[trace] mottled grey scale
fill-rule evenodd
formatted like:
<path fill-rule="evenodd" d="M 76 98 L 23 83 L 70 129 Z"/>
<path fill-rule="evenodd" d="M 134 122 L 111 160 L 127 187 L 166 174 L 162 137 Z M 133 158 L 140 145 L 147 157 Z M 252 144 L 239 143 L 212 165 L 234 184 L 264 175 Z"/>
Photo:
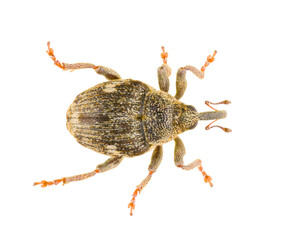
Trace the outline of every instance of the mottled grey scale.
<path fill-rule="evenodd" d="M 67 128 L 80 144 L 93 150 L 108 155 L 118 155 L 133 156 L 142 154 L 150 149 L 150 145 L 146 139 L 142 123 L 141 117 L 143 113 L 143 106 L 146 93 L 154 89 L 141 82 L 127 79 L 128 80 L 115 80 L 99 84 L 79 94 L 69 108 L 67 114 Z"/>

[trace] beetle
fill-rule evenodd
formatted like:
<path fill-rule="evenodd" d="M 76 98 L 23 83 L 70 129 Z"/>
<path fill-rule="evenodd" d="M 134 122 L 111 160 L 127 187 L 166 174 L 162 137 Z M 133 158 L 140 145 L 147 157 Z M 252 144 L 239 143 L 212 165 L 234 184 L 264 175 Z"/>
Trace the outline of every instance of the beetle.
<path fill-rule="evenodd" d="M 161 56 L 163 63 L 157 70 L 158 80 L 160 91 L 140 81 L 129 79 L 122 79 L 118 73 L 112 69 L 103 66 L 86 63 L 67 64 L 58 62 L 48 41 L 46 51 L 53 61 L 55 65 L 64 70 L 91 69 L 104 76 L 108 81 L 97 85 L 79 94 L 70 106 L 67 112 L 67 128 L 80 144 L 99 153 L 110 156 L 105 162 L 97 166 L 94 171 L 70 177 L 65 177 L 52 181 L 45 181 L 35 182 L 33 186 L 40 185 L 44 187 L 61 183 L 65 184 L 86 179 L 95 175 L 112 169 L 118 166 L 124 158 L 139 156 L 153 149 L 147 177 L 136 187 L 129 205 L 131 216 L 135 207 L 135 198 L 148 183 L 162 161 L 163 151 L 162 145 L 172 140 L 175 140 L 174 161 L 176 166 L 185 170 L 190 170 L 197 167 L 204 177 L 204 181 L 212 187 L 212 179 L 202 168 L 202 161 L 198 159 L 187 165 L 184 164 L 185 146 L 178 135 L 184 132 L 195 128 L 200 120 L 215 120 L 206 127 L 207 130 L 217 126 L 226 132 L 231 132 L 230 129 L 215 125 L 211 126 L 215 121 L 226 117 L 227 113 L 225 110 L 218 110 L 211 106 L 217 104 L 230 104 L 231 102 L 227 100 L 217 103 L 205 102 L 213 111 L 198 113 L 193 106 L 184 104 L 180 100 L 184 93 L 187 85 L 186 76 L 188 70 L 200 79 L 204 79 L 204 73 L 207 66 L 214 61 L 217 51 L 207 57 L 207 60 L 200 70 L 189 65 L 178 69 L 176 80 L 176 93 L 174 97 L 169 94 L 169 77 L 171 73 L 171 69 L 167 63 L 168 54 L 162 46 Z"/>

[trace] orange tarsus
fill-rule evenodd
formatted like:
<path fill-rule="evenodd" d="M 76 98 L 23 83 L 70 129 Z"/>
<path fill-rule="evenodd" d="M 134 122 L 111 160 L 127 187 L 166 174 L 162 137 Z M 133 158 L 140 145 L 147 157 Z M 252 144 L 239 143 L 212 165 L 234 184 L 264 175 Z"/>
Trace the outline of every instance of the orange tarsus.
<path fill-rule="evenodd" d="M 46 51 L 51 58 L 54 62 L 55 65 L 64 70 L 64 65 L 59 62 L 56 58 L 54 54 L 54 50 L 50 47 L 50 42 L 47 42 L 48 50 Z"/>
<path fill-rule="evenodd" d="M 212 180 L 211 176 L 207 175 L 205 171 L 203 171 L 203 169 L 201 165 L 198 167 L 198 169 L 202 174 L 204 177 L 204 181 L 207 183 L 209 183 L 210 187 L 213 187 L 213 185 L 211 181 L 212 181 Z"/>
<path fill-rule="evenodd" d="M 167 63 L 168 54 L 169 53 L 165 52 L 165 50 L 164 46 L 160 47 L 162 48 L 161 58 L 163 59 L 163 63 L 167 64 L 165 63 Z"/>
<path fill-rule="evenodd" d="M 36 182 L 32 185 L 34 186 L 38 185 L 42 185 L 40 186 L 43 187 L 43 188 L 48 186 L 55 185 L 53 184 L 57 185 L 61 182 L 63 182 L 63 186 L 65 184 L 66 180 L 65 178 L 60 178 L 62 179 L 57 179 L 53 181 L 47 181 L 43 180 L 40 182 Z"/>
<path fill-rule="evenodd" d="M 129 204 L 128 203 L 128 208 L 130 208 L 130 216 L 133 216 L 133 211 L 135 208 L 135 199 L 142 189 L 142 187 L 138 187 L 142 185 L 141 184 L 138 186 L 137 186 L 133 194 L 132 193 L 132 198 Z M 151 171 L 150 170 L 149 175 L 151 175 L 155 172 L 153 171 Z"/>
<path fill-rule="evenodd" d="M 130 213 L 131 217 L 133 215 L 133 211 L 135 208 L 135 198 L 139 192 L 139 190 L 137 187 L 136 189 L 132 195 L 132 198 L 129 204 L 128 203 L 128 208 L 130 208 Z"/>
<path fill-rule="evenodd" d="M 216 49 L 211 57 L 211 55 L 210 54 L 207 58 L 207 60 L 204 65 L 203 67 L 202 65 L 201 71 L 204 72 L 206 68 L 210 63 L 214 62 L 215 58 L 214 58 L 217 53 Z"/>

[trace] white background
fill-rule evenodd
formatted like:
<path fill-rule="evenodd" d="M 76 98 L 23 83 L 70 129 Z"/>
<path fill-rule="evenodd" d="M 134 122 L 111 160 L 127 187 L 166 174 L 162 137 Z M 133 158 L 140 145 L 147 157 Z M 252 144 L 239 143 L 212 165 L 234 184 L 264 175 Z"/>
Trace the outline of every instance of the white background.
<path fill-rule="evenodd" d="M 303 185 L 303 63 L 304 49 L 302 1 L 191 1 L 32 1 L 4 1 L 0 6 L 1 34 L 0 57 L 1 65 L 1 92 L 0 96 L 1 120 L 1 206 L 1 239 L 149 239 L 303 239 L 304 208 Z M 209 122 L 200 122 L 196 129 L 181 135 L 187 150 L 184 162 L 189 163 L 198 158 L 202 159 L 204 168 L 213 178 L 213 189 L 204 183 L 202 175 L 196 170 L 184 171 L 175 167 L 173 160 L 173 141 L 165 145 L 163 161 L 149 184 L 137 198 L 134 216 L 130 218 L 127 206 L 135 187 L 147 175 L 151 152 L 139 157 L 124 160 L 118 168 L 84 181 L 61 186 L 42 188 L 32 186 L 34 181 L 50 180 L 91 171 L 107 158 L 79 145 L 65 128 L 65 114 L 68 107 L 78 93 L 105 80 L 91 70 L 65 72 L 54 66 L 45 52 L 47 40 L 51 43 L 59 60 L 69 63 L 78 62 L 89 62 L 110 67 L 118 71 L 122 77 L 138 79 L 158 89 L 156 70 L 161 64 L 161 45 L 165 46 L 169 54 L 168 62 L 172 69 L 170 94 L 175 94 L 175 74 L 178 68 L 189 64 L 200 67 L 214 50 L 218 51 L 215 62 L 208 67 L 204 79 L 199 81 L 192 73 L 187 73 L 188 87 L 182 101 L 195 106 L 200 111 L 209 110 L 204 101 L 232 100 L 232 105 L 218 107 L 228 111 L 227 119 L 219 121 L 220 125 L 231 128 L 234 132 L 227 134 L 216 128 L 209 131 L 203 129 Z"/>

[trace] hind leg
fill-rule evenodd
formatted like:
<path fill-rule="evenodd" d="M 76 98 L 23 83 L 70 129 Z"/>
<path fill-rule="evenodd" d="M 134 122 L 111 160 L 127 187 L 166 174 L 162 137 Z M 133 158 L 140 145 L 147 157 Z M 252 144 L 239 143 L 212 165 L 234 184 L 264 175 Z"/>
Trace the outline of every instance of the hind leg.
<path fill-rule="evenodd" d="M 39 185 L 41 185 L 41 187 L 46 187 L 52 185 L 57 185 L 62 182 L 63 184 L 64 185 L 71 182 L 76 181 L 78 181 L 86 179 L 92 177 L 97 173 L 99 173 L 107 171 L 112 169 L 116 167 L 120 164 L 123 159 L 123 157 L 121 156 L 113 156 L 103 163 L 97 166 L 95 170 L 91 172 L 83 174 L 73 176 L 69 177 L 63 177 L 63 178 L 52 181 L 47 181 L 43 180 L 40 182 L 36 182 L 35 181 L 34 186 Z"/>
<path fill-rule="evenodd" d="M 54 64 L 64 70 L 69 70 L 73 71 L 73 70 L 90 68 L 95 70 L 97 74 L 103 75 L 107 80 L 112 80 L 121 79 L 120 75 L 115 71 L 112 69 L 102 66 L 97 66 L 93 64 L 89 63 L 78 63 L 72 64 L 62 63 L 57 60 L 54 54 L 54 50 L 50 47 L 50 42 L 47 43 L 48 49 L 46 52 L 47 52 L 54 62 Z"/>

